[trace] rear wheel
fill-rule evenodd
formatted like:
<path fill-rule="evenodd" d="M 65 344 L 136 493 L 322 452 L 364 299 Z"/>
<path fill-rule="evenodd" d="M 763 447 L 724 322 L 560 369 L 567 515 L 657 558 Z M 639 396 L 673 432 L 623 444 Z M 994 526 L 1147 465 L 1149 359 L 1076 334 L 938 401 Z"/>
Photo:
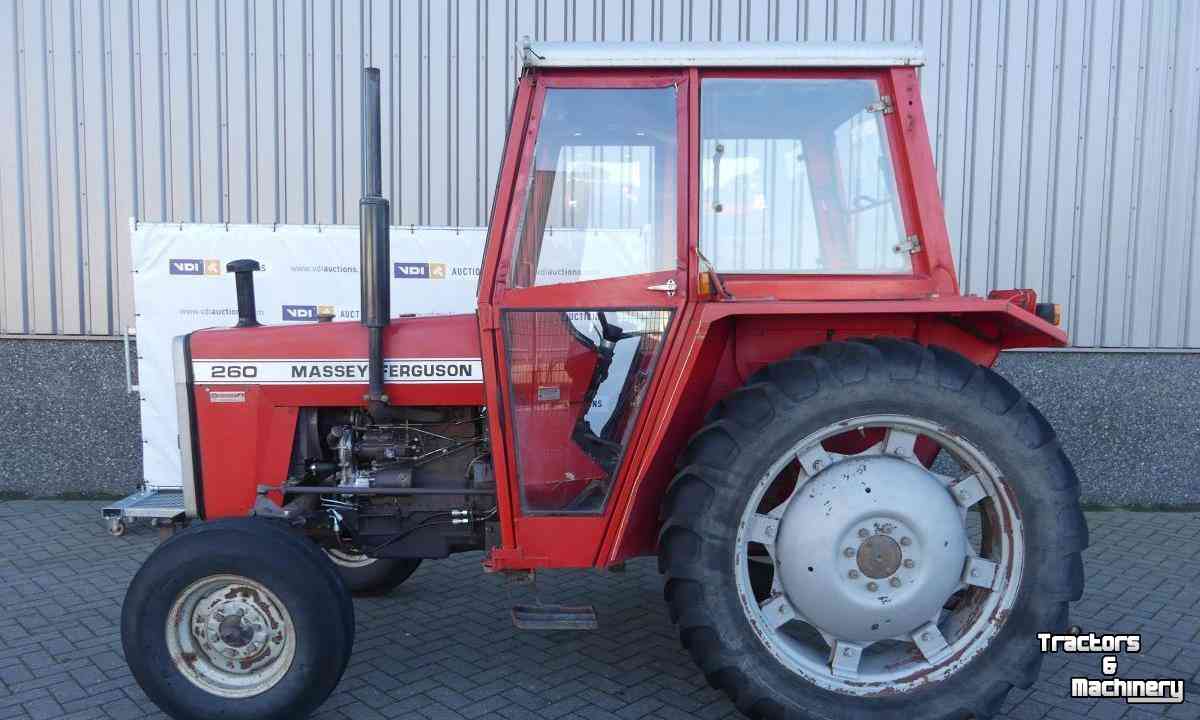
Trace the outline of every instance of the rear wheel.
<path fill-rule="evenodd" d="M 384 594 L 401 584 L 409 578 L 421 563 L 421 559 L 373 558 L 357 552 L 335 548 L 325 548 L 326 553 L 352 593 L 366 595 Z"/>
<path fill-rule="evenodd" d="M 689 446 L 666 500 L 660 554 L 669 606 L 685 644 L 712 684 L 724 690 L 748 716 L 774 718 L 984 718 L 994 713 L 1011 686 L 1028 687 L 1041 665 L 1034 634 L 1067 627 L 1067 601 L 1080 597 L 1085 533 L 1074 472 L 1042 416 L 996 374 L 951 352 L 894 340 L 829 343 L 764 369 L 719 405 Z M 931 443 L 939 460 L 927 468 Z"/>
<path fill-rule="evenodd" d="M 347 664 L 353 644 L 354 616 L 349 592 L 327 558 L 311 542 L 268 520 L 245 518 L 201 524 L 179 534 L 155 549 L 132 581 L 122 609 L 122 644 L 128 664 L 147 696 L 172 717 L 184 719 L 220 717 L 232 720 L 303 718 L 312 711 L 332 692 Z"/>

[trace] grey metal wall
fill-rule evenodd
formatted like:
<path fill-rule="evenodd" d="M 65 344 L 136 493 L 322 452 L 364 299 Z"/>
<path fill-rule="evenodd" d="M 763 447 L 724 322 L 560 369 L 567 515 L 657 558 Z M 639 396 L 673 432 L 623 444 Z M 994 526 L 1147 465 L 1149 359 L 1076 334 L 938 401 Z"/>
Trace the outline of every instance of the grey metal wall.
<path fill-rule="evenodd" d="M 486 221 L 515 73 L 517 38 L 636 40 L 920 40 L 930 56 L 922 78 L 948 218 L 966 291 L 1027 285 L 1068 306 L 1066 322 L 1079 346 L 1200 348 L 1200 256 L 1197 223 L 1200 134 L 1200 3 L 1184 0 L 947 1 L 927 0 L 412 0 L 401 2 L 362 0 L 2 0 L 0 7 L 0 158 L 0 333 L 105 335 L 117 332 L 132 319 L 128 248 L 129 219 L 211 222 L 354 223 L 358 188 L 358 68 L 365 63 L 384 67 L 385 120 L 395 131 L 385 142 L 386 188 L 401 224 L 480 225 Z"/>

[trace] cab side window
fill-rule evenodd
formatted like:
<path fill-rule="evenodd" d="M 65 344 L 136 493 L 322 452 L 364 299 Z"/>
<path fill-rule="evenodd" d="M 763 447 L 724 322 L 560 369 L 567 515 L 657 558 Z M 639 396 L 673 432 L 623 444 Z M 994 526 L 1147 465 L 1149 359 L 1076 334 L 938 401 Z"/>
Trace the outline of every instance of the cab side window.
<path fill-rule="evenodd" d="M 883 116 L 874 105 L 879 101 L 877 83 L 868 79 L 756 79 L 714 78 L 703 80 L 701 94 L 701 141 L 700 250 L 720 271 L 738 273 L 878 274 L 912 272 L 911 256 L 904 248 L 905 231 L 898 200 L 895 175 Z"/>
<path fill-rule="evenodd" d="M 512 286 L 519 288 L 620 277 L 676 268 L 677 111 L 675 87 L 658 88 L 551 88 L 547 89 L 512 270 Z"/>

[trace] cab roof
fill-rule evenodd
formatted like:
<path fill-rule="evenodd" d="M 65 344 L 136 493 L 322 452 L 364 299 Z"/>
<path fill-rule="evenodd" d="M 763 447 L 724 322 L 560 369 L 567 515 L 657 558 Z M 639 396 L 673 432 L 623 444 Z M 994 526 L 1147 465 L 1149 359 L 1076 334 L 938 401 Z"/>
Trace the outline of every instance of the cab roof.
<path fill-rule="evenodd" d="M 925 64 L 925 55 L 920 45 L 912 43 L 874 42 L 533 42 L 525 40 L 521 44 L 522 67 L 765 67 L 874 67 L 919 66 Z"/>

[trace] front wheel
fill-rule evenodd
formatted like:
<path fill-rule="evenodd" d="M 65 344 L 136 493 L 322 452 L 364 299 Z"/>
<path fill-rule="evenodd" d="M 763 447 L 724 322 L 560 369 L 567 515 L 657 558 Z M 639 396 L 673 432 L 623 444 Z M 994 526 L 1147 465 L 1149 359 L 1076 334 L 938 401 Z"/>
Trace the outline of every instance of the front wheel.
<path fill-rule="evenodd" d="M 150 699 L 174 719 L 189 720 L 219 717 L 228 720 L 289 720 L 306 717 L 332 692 L 346 667 L 353 646 L 354 618 L 351 595 L 327 558 L 313 543 L 268 520 L 245 518 L 203 523 L 179 534 L 156 548 L 133 579 L 122 607 L 122 645 L 132 673 Z"/>
<path fill-rule="evenodd" d="M 1067 626 L 1067 603 L 1082 593 L 1081 551 L 1087 538 L 1074 472 L 1045 420 L 1004 379 L 950 351 L 884 339 L 872 341 L 828 343 L 768 367 L 720 404 L 690 444 L 666 499 L 660 553 L 668 603 L 685 645 L 713 685 L 724 690 L 747 716 L 771 718 L 894 718 L 925 720 L 992 716 L 1012 686 L 1029 687 L 1041 666 L 1035 633 L 1060 631 Z"/>

